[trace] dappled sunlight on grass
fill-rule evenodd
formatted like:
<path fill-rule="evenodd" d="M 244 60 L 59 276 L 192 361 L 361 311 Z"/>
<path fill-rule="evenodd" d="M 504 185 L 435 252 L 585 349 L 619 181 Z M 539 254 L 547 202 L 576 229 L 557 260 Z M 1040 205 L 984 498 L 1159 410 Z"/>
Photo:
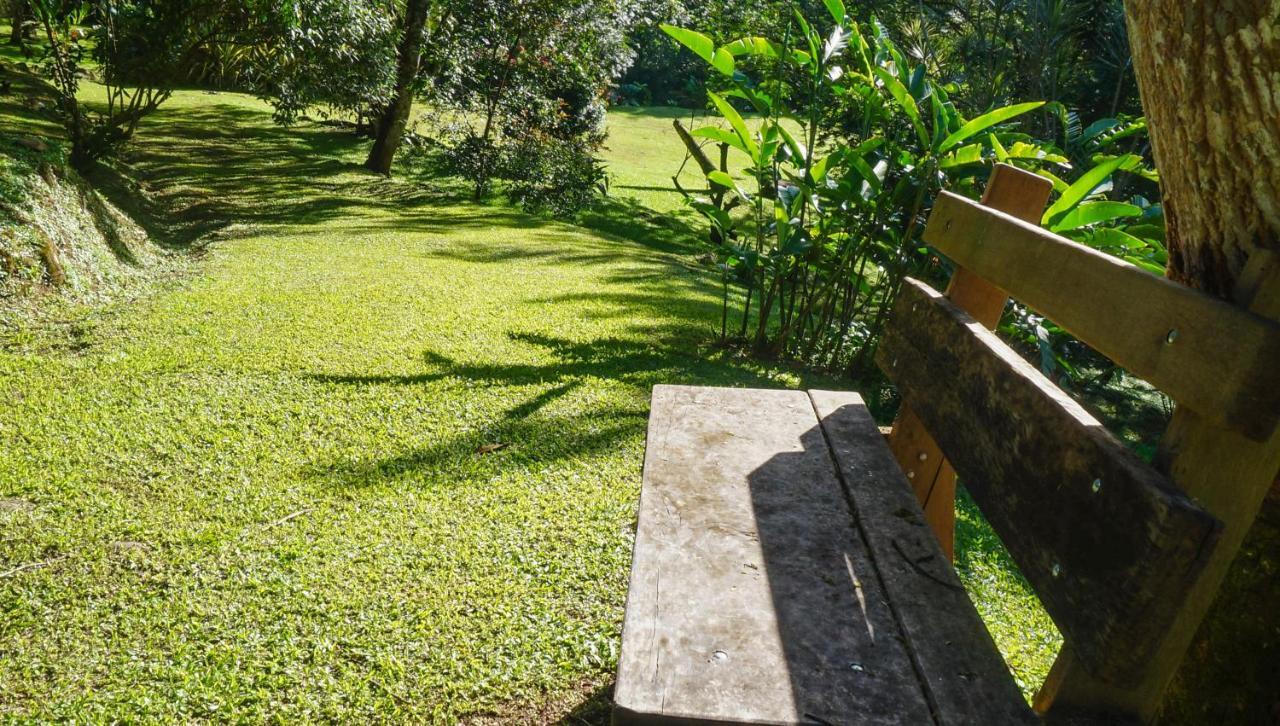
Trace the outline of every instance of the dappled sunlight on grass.
<path fill-rule="evenodd" d="M 669 125 L 687 111 L 615 109 L 607 155 L 614 178 L 612 196 L 571 224 L 467 199 L 467 188 L 408 161 L 391 181 L 362 170 L 367 143 L 339 127 L 307 121 L 286 129 L 272 124 L 267 105 L 243 95 L 183 90 L 146 121 L 119 160 L 94 172 L 93 183 L 166 247 L 206 251 L 197 273 L 144 299 L 11 331 L 0 346 L 0 571 L 27 568 L 0 582 L 0 717 L 36 720 L 197 720 L 452 721 L 473 714 L 603 719 L 619 636 L 651 385 L 658 383 L 839 388 L 843 383 L 743 357 L 711 344 L 722 313 L 719 279 L 695 261 L 704 227 L 670 187 L 684 154 Z M 1024 685 L 1040 677 L 1048 642 L 1021 582 L 983 524 L 961 508 L 959 567 Z M 56 136 L 47 119 L 0 99 L 0 115 Z M 699 175 L 688 166 L 680 179 L 696 189 Z"/>
<path fill-rule="evenodd" d="M 183 91 L 145 124 L 115 170 L 101 169 L 96 181 L 166 246 L 207 248 L 199 273 L 172 289 L 75 319 L 76 345 L 61 345 L 67 328 L 32 327 L 10 337 L 0 358 L 1 570 L 35 565 L 0 582 L 2 714 L 21 719 L 262 720 L 401 720 L 450 722 L 469 713 L 521 713 L 544 700 L 581 713 L 599 713 L 599 694 L 614 669 L 651 384 L 658 382 L 795 387 L 804 377 L 707 347 L 719 314 L 718 284 L 691 262 L 688 227 L 623 196 L 574 225 L 460 200 L 447 180 L 378 178 L 358 168 L 365 144 L 339 130 L 309 122 L 287 130 L 272 125 L 265 105 L 242 96 Z"/>

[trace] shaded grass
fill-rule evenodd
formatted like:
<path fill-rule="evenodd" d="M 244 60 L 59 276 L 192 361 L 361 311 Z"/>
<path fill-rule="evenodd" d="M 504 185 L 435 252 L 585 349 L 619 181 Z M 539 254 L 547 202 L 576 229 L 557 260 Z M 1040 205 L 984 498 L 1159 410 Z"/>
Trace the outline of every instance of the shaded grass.
<path fill-rule="evenodd" d="M 213 243 L 197 277 L 133 305 L 112 307 L 72 321 L 77 345 L 65 347 L 66 328 L 27 327 L 6 339 L 0 361 L 0 499 L 0 571 L 29 566 L 0 583 L 0 716 L 22 720 L 454 721 L 464 717 L 602 722 L 616 658 L 648 404 L 654 383 L 779 387 L 840 385 L 708 348 L 720 311 L 717 282 L 690 262 L 697 226 L 667 186 L 683 152 L 669 135 L 670 114 L 627 110 L 611 116 L 615 198 L 573 226 L 464 200 L 452 182 L 423 176 L 390 182 L 360 170 L 364 145 L 344 132 L 314 123 L 279 129 L 261 103 L 239 95 L 181 92 L 145 125 L 117 167 L 100 170 L 94 181 L 162 243 L 181 250 Z M 1046 664 L 1026 590 L 981 522 L 962 514 L 959 565 L 1020 676 Z"/>
<path fill-rule="evenodd" d="M 0 571 L 30 566 L 0 580 L 0 715 L 37 720 L 394 720 L 441 721 L 549 700 L 587 680 L 606 684 L 614 667 L 650 385 L 661 382 L 794 387 L 802 376 L 701 348 L 719 311 L 716 287 L 678 255 L 679 237 L 640 244 L 620 220 L 601 233 L 495 207 L 456 203 L 448 192 L 370 177 L 357 169 L 361 144 L 321 126 L 276 129 L 262 106 L 244 97 L 182 92 L 144 127 L 124 161 L 116 191 L 157 238 L 177 248 L 200 244 L 221 231 L 197 277 L 127 308 L 109 308 L 82 319 L 75 349 L 58 346 L 62 331 L 30 327 L 8 338 L 0 362 L 0 497 L 17 504 L 0 512 Z"/>

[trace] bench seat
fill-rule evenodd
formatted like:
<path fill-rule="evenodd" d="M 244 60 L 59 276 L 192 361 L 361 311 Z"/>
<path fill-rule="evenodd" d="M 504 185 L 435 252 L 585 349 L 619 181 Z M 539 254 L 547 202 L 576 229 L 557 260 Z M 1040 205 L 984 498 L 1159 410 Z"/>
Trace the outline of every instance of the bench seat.
<path fill-rule="evenodd" d="M 858 394 L 851 393 L 658 386 L 654 389 L 631 577 L 614 700 L 614 724 L 789 723 L 826 724 L 1030 723 L 1036 720 L 926 522 L 917 500 Z"/>

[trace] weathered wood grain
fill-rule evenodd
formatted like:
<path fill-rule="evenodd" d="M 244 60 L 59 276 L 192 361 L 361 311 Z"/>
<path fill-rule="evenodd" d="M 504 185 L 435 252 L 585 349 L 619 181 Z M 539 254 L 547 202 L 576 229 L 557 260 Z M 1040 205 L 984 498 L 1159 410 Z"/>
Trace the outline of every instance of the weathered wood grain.
<path fill-rule="evenodd" d="M 953 558 L 955 511 L 956 476 L 954 469 L 941 454 L 940 449 L 908 406 L 902 406 L 889 437 L 889 445 L 902 470 L 906 472 L 919 501 L 924 509 L 926 519 L 949 559 Z M 996 164 L 980 204 L 1032 223 L 1038 223 L 1052 190 L 1052 184 L 1048 179 L 1006 164 Z M 988 328 L 996 329 L 1008 300 L 1007 292 L 962 267 L 956 267 L 946 291 L 947 298 Z"/>
<path fill-rule="evenodd" d="M 1195 667 L 1191 662 L 1183 664 L 1184 656 L 1223 581 L 1280 470 L 1280 431 L 1268 442 L 1256 442 L 1180 406 L 1164 435 L 1155 465 L 1166 472 L 1176 485 L 1224 523 L 1221 540 L 1209 556 L 1203 572 L 1184 600 L 1172 624 L 1166 629 L 1158 651 L 1145 665 L 1140 681 L 1121 688 L 1095 677 L 1067 647 L 1059 654 L 1048 679 L 1036 697 L 1036 710 L 1054 715 L 1092 712 L 1129 713 L 1145 722 L 1154 718 L 1161 707 L 1165 690 L 1178 668 Z M 1280 253 L 1257 252 L 1243 271 L 1236 294 L 1237 303 L 1270 319 L 1280 319 Z"/>
<path fill-rule="evenodd" d="M 1142 378 L 1207 419 L 1241 431 L 1256 441 L 1267 440 L 1280 420 L 1280 324 L 1147 272 L 1113 257 L 1075 243 L 1007 215 L 996 213 L 960 196 L 944 193 L 937 201 L 923 237 L 952 260 L 1003 289 L 1052 320 L 1135 375 Z"/>
<path fill-rule="evenodd" d="M 1118 684 L 1133 680 L 1152 655 L 1216 542 L 1220 525 L 1108 433 L 1105 428 L 994 335 L 925 284 L 908 279 L 897 302 L 894 317 L 876 359 L 941 446 L 1078 657 L 1098 677 Z"/>
<path fill-rule="evenodd" d="M 856 393 L 810 391 L 810 395 L 893 610 L 907 638 L 910 651 L 940 724 L 1007 724 L 1036 722 L 994 643 L 936 539 L 931 536 L 922 511 L 902 471 L 897 466 L 863 402 Z"/>
<path fill-rule="evenodd" d="M 804 392 L 658 386 L 654 390 L 634 555 L 614 700 L 616 724 L 749 722 L 764 723 L 917 724 L 931 722 L 927 702 L 850 510 L 810 400 Z"/>

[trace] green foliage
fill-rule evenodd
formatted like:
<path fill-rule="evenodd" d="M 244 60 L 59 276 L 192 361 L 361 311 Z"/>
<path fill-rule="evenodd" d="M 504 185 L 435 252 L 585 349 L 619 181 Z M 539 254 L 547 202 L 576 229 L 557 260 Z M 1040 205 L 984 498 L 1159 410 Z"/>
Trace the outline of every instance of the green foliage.
<path fill-rule="evenodd" d="M 394 23 L 384 4 L 373 0 L 301 0 L 282 6 L 281 11 L 262 18 L 251 34 L 260 42 L 233 46 L 250 50 L 241 73 L 251 80 L 257 94 L 271 102 L 275 108 L 278 122 L 289 123 L 312 107 L 321 106 L 334 113 L 352 116 L 366 115 L 389 102 L 396 60 Z"/>
<path fill-rule="evenodd" d="M 1156 173 L 1140 154 L 1115 153 L 1124 142 L 1145 133 L 1145 125 L 1141 120 L 1125 122 L 1104 118 L 1074 139 L 1068 151 L 1087 154 L 1093 165 L 1083 168 L 1070 183 L 1053 176 L 1056 198 L 1043 215 L 1042 225 L 1056 233 L 1136 265 L 1153 274 L 1163 276 L 1168 260 L 1165 239 L 1165 223 L 1162 206 L 1135 190 L 1145 186 L 1155 193 Z M 1091 387 L 1109 382 L 1121 373 L 1120 369 L 1079 342 L 1058 326 L 1015 303 L 1014 312 L 1005 322 L 1005 332 L 1037 352 L 1043 372 L 1069 388 Z"/>
<path fill-rule="evenodd" d="M 511 142 L 505 151 L 506 176 L 511 182 L 508 194 L 528 211 L 547 211 L 557 216 L 568 217 L 589 205 L 608 191 L 608 176 L 605 163 L 582 144 L 534 131 Z"/>
<path fill-rule="evenodd" d="M 641 17 L 645 4 L 606 0 L 582 2 L 548 0 L 514 3 L 503 0 L 467 1 L 455 10 L 451 57 L 439 74 L 435 103 L 452 111 L 456 120 L 447 141 L 455 163 L 473 183 L 477 199 L 487 194 L 495 177 L 512 181 L 514 194 L 525 203 L 564 212 L 579 208 L 599 186 L 598 164 L 591 159 L 604 140 L 605 96 L 608 88 L 632 60 L 625 42 L 626 30 Z"/>
<path fill-rule="evenodd" d="M 253 3 L 225 3 L 182 0 L 30 0 L 30 7 L 44 40 L 44 70 L 58 92 L 58 107 L 72 148 L 71 161 L 80 168 L 114 151 L 116 147 L 131 138 L 142 118 L 156 110 L 171 94 L 181 77 L 182 60 L 220 26 L 228 15 L 257 6 Z M 85 107 L 77 96 L 81 81 L 92 71 L 106 90 L 106 107 Z"/>
<path fill-rule="evenodd" d="M 717 72 L 700 55 L 684 53 L 656 24 L 648 23 L 635 26 L 628 43 L 638 51 L 635 62 L 624 77 L 625 87 L 619 89 L 620 100 L 625 102 L 641 96 L 649 103 L 670 104 L 691 107 L 700 107 L 705 100 L 704 88 L 709 75 Z M 731 0 L 672 0 L 655 8 L 657 15 L 668 24 L 697 29 L 721 37 L 746 38 L 768 35 L 781 35 L 772 31 L 779 28 L 778 21 L 789 16 L 789 0 L 764 0 L 748 3 Z"/>
<path fill-rule="evenodd" d="M 1088 117 L 1139 112 L 1121 0 L 855 0 L 835 6 L 820 0 L 764 0 L 747 4 L 730 0 L 671 0 L 667 22 L 725 39 L 749 36 L 782 37 L 794 9 L 810 20 L 839 12 L 865 23 L 874 15 L 882 19 L 904 56 L 925 67 L 936 81 L 954 86 L 950 97 L 964 113 L 972 115 L 1018 99 L 1035 98 L 1062 103 Z M 644 26 L 633 33 L 631 43 L 640 50 L 640 58 L 624 79 L 627 86 L 623 101 L 642 93 L 656 102 L 698 107 L 703 101 L 702 89 L 716 72 L 689 54 L 677 54 L 673 42 Z M 1050 135 L 1052 118 L 1044 114 L 1033 119 L 1038 137 Z"/>
<path fill-rule="evenodd" d="M 724 124 L 693 129 L 691 134 L 745 158 L 746 174 L 735 178 L 720 168 L 706 175 L 709 195 L 691 195 L 691 205 L 712 224 L 711 240 L 726 281 L 746 289 L 737 335 L 762 352 L 862 375 L 902 277 L 909 275 L 943 282 L 948 264 L 920 242 L 921 225 L 941 188 L 975 197 L 993 161 L 1025 166 L 1053 180 L 1056 195 L 1043 220 L 1047 228 L 1160 275 L 1166 263 L 1161 206 L 1147 201 L 1158 194 L 1158 176 L 1148 162 L 1144 120 L 1124 116 L 1099 120 L 1085 127 L 1062 103 L 1014 103 L 965 118 L 951 99 L 953 93 L 967 93 L 963 85 L 939 80 L 928 57 L 903 53 L 880 22 L 854 23 L 842 5 L 831 1 L 815 12 L 816 23 L 797 13 L 780 41 L 752 35 L 720 46 L 707 34 L 669 26 L 662 29 L 707 65 L 716 89 L 706 93 Z M 1114 368 L 1051 323 L 1017 307 L 1005 330 L 1040 358 L 1044 371 L 1068 385 L 1083 383 L 1086 370 L 1110 377 Z M 1036 140 L 1023 129 L 1043 129 L 1047 118 L 1059 139 L 1055 142 Z M 721 335 L 729 335 L 727 303 Z M 755 112 L 744 117 L 734 103 Z M 1021 130 L 1009 124 L 1026 120 Z"/>
<path fill-rule="evenodd" d="M 703 34 L 666 25 L 662 29 L 713 67 L 729 86 L 725 93 L 708 92 L 713 107 L 728 126 L 693 129 L 692 136 L 713 141 L 744 157 L 747 170 L 738 178 L 721 168 L 706 175 L 710 188 L 732 190 L 733 196 L 720 203 L 713 197 L 692 196 L 690 203 L 712 224 L 715 257 L 727 280 L 746 288 L 737 332 L 758 351 L 795 358 L 810 364 L 861 374 L 904 276 L 939 276 L 939 260 L 927 253 L 920 239 L 923 220 L 942 187 L 973 194 L 1005 144 L 1024 144 L 1024 155 L 1037 164 L 1048 154 L 1007 128 L 1009 123 L 1044 104 L 1026 103 L 996 109 L 966 120 L 949 100 L 947 86 L 934 82 L 924 65 L 910 63 L 877 22 L 864 27 L 846 17 L 842 3 L 827 2 L 828 30 L 823 33 L 797 13 L 783 40 L 746 38 L 718 47 Z M 749 120 L 733 106 L 734 101 L 747 104 L 756 114 Z M 722 335 L 728 337 L 727 298 Z"/>

